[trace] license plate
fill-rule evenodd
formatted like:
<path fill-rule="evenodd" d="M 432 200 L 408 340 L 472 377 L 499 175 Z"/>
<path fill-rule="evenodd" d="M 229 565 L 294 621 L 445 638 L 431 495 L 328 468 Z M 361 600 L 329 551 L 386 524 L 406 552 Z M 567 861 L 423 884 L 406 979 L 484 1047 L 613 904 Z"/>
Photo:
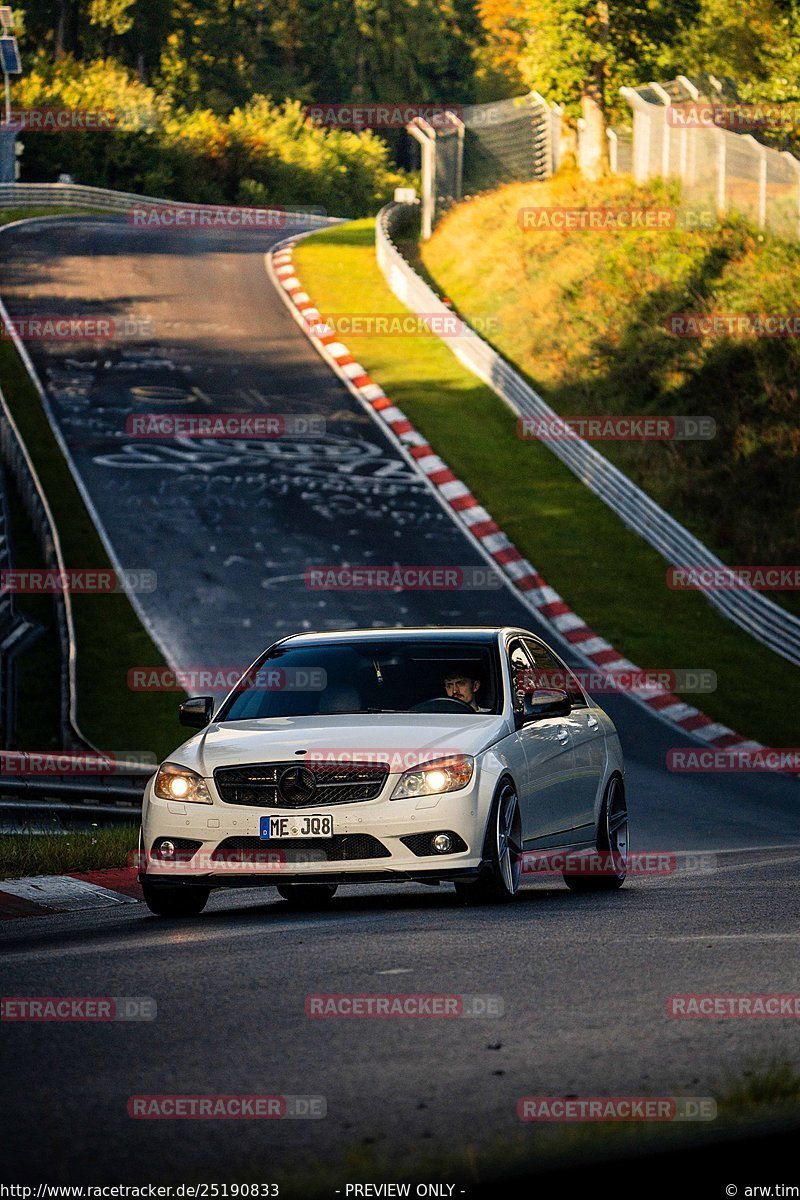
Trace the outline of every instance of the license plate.
<path fill-rule="evenodd" d="M 329 814 L 304 814 L 295 816 L 261 816 L 260 821 L 260 839 L 273 841 L 294 838 L 329 838 L 333 836 L 333 817 Z"/>

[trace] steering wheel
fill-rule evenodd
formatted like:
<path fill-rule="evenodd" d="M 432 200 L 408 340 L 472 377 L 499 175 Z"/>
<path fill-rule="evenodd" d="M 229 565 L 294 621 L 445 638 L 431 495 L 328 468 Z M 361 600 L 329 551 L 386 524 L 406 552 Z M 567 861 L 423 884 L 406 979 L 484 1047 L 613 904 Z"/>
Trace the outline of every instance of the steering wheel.
<path fill-rule="evenodd" d="M 474 713 L 474 709 L 470 705 L 463 701 L 455 698 L 445 697 L 437 697 L 420 702 L 412 707 L 411 711 L 422 712 L 444 713 L 453 711 Z"/>

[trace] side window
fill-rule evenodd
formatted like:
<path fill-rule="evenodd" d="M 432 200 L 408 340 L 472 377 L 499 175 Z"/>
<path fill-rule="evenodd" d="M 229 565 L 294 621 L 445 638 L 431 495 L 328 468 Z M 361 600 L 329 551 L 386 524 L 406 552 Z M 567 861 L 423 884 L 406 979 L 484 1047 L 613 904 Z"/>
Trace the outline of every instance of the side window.
<path fill-rule="evenodd" d="M 509 664 L 512 684 L 513 708 L 515 713 L 522 713 L 524 706 L 524 694 L 532 690 L 532 662 L 522 642 L 518 638 L 510 643 L 508 648 Z"/>
<path fill-rule="evenodd" d="M 540 679 L 539 686 L 549 686 L 567 691 L 571 704 L 575 707 L 584 707 L 586 703 L 584 696 L 572 672 L 554 656 L 552 652 L 542 643 L 530 638 L 525 638 L 525 646 L 532 658 L 536 669 L 537 675 Z"/>

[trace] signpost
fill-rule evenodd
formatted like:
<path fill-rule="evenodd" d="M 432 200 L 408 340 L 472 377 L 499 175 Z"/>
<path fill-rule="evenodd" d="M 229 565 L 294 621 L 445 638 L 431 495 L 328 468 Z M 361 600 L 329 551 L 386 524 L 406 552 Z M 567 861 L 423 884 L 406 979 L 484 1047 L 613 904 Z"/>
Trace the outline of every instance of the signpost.
<path fill-rule="evenodd" d="M 13 14 L 10 6 L 0 6 L 0 27 L 3 31 L 0 37 L 0 63 L 4 75 L 5 95 L 5 125 L 11 125 L 10 76 L 21 74 L 22 70 L 17 40 L 13 33 Z"/>

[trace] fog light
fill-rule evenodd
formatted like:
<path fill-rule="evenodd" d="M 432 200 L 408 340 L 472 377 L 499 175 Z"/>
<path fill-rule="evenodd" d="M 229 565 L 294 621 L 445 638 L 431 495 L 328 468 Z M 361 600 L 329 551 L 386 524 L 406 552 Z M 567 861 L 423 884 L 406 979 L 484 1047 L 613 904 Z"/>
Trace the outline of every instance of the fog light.
<path fill-rule="evenodd" d="M 165 840 L 160 843 L 159 852 L 160 856 L 164 858 L 172 858 L 175 853 L 175 846 L 173 842 L 169 840 Z"/>
<path fill-rule="evenodd" d="M 451 837 L 445 833 L 441 833 L 434 836 L 432 840 L 432 846 L 437 853 L 446 853 L 451 850 L 452 842 Z"/>

